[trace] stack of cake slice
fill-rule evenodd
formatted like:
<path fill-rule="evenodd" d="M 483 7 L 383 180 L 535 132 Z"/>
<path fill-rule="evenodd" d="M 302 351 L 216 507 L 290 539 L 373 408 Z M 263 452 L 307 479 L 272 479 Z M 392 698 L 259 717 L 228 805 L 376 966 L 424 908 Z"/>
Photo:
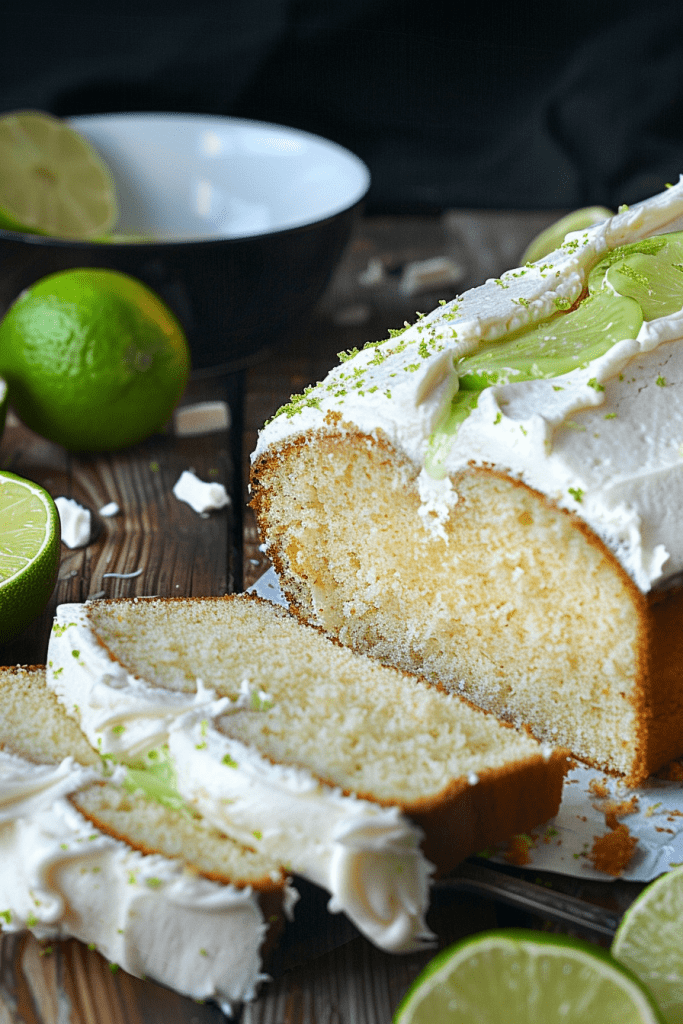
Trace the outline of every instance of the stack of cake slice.
<path fill-rule="evenodd" d="M 48 650 L 47 683 L 92 745 L 109 762 L 133 766 L 142 780 L 150 765 L 164 764 L 186 805 L 214 827 L 330 892 L 330 910 L 341 910 L 379 947 L 398 952 L 418 948 L 431 937 L 426 922 L 431 874 L 446 872 L 468 855 L 550 819 L 559 808 L 567 752 L 551 749 L 433 686 L 343 649 L 317 631 L 296 622 L 285 610 L 258 598 L 243 597 L 114 600 L 59 607 Z"/>

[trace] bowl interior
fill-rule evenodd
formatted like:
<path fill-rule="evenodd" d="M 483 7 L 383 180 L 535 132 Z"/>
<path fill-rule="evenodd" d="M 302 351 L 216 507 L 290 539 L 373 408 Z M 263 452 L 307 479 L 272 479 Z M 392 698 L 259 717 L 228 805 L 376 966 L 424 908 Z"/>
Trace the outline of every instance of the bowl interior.
<path fill-rule="evenodd" d="M 120 215 L 115 230 L 162 240 L 253 237 L 315 223 L 354 206 L 369 188 L 369 170 L 358 157 L 337 144 L 302 131 L 265 123 L 218 116 L 183 114 L 105 114 L 69 118 L 71 124 L 95 146 L 110 167 L 118 188 Z"/>

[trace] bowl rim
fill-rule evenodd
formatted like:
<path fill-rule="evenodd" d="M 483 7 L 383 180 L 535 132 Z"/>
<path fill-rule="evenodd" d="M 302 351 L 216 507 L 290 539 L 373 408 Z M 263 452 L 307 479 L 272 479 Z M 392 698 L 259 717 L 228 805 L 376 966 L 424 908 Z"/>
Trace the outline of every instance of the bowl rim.
<path fill-rule="evenodd" d="M 318 227 L 361 205 L 368 193 L 371 183 L 371 173 L 365 162 L 351 150 L 333 140 L 309 131 L 263 120 L 233 117 L 228 115 L 164 111 L 123 111 L 64 116 L 63 120 L 77 129 L 80 123 L 118 118 L 132 120 L 174 120 L 190 122 L 209 121 L 276 130 L 322 143 L 355 162 L 360 173 L 362 185 L 344 203 L 324 216 L 279 228 L 235 236 L 212 235 L 201 238 L 180 238 L 144 239 L 133 241 L 110 241 L 106 239 L 75 239 L 32 232 L 23 232 L 0 227 L 0 240 L 63 248 L 101 247 L 106 251 L 112 246 L 118 250 L 150 250 L 154 248 L 168 249 L 174 247 L 221 245 L 238 245 L 251 242 L 258 243 L 271 238 Z"/>

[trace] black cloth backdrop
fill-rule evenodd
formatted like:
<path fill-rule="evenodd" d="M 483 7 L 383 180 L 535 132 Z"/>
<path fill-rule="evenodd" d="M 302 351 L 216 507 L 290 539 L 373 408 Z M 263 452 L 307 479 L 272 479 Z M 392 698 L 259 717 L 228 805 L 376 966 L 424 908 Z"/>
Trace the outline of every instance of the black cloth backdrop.
<path fill-rule="evenodd" d="M 613 207 L 652 194 L 683 171 L 683 3 L 678 0 L 573 0 L 569 4 L 418 0 L 168 0 L 165 4 L 126 0 L 69 0 L 41 8 L 15 2 L 4 8 L 0 41 L 0 109 L 39 108 L 61 115 L 110 111 L 189 111 L 257 118 L 304 128 L 343 143 L 366 160 L 374 177 L 367 208 L 372 212 L 427 212 L 456 207 L 565 208 L 597 203 Z"/>

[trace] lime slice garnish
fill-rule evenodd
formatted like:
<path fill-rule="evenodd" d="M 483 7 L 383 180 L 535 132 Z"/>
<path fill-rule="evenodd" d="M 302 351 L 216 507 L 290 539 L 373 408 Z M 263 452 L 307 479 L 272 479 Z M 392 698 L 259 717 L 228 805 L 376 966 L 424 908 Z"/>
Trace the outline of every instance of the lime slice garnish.
<path fill-rule="evenodd" d="M 50 597 L 55 584 L 60 558 L 60 526 L 57 510 L 49 494 L 37 484 L 7 472 L 0 472 L 0 645 L 15 636 L 42 611 Z"/>
<path fill-rule="evenodd" d="M 104 234 L 114 225 L 118 215 L 115 188 L 112 176 L 105 163 L 85 139 L 60 119 L 38 111 L 18 111 L 0 117 L 0 227 L 23 232 L 36 233 L 66 238 L 85 239 Z"/>
<path fill-rule="evenodd" d="M 559 377 L 589 363 L 605 353 L 619 341 L 636 337 L 644 318 L 638 304 L 630 298 L 604 290 L 586 298 L 574 311 L 558 314 L 549 320 L 527 327 L 505 339 L 481 345 L 473 355 L 462 358 L 456 365 L 462 391 L 477 391 L 493 384 Z"/>
<path fill-rule="evenodd" d="M 611 950 L 613 956 L 633 971 L 649 988 L 658 1002 L 666 1022 L 683 1022 L 683 868 L 677 868 L 659 877 L 647 886 L 625 914 L 615 935 Z"/>
<path fill-rule="evenodd" d="M 522 256 L 522 263 L 534 262 L 546 256 L 561 246 L 567 234 L 574 231 L 582 230 L 602 221 L 614 214 L 607 207 L 594 206 L 576 210 L 567 214 L 552 224 L 533 239 Z"/>
<path fill-rule="evenodd" d="M 663 1019 L 650 995 L 640 981 L 602 950 L 580 940 L 538 932 L 511 929 L 485 932 L 443 951 L 419 975 L 396 1012 L 393 1024 L 557 1024 L 662 1024 Z"/>

